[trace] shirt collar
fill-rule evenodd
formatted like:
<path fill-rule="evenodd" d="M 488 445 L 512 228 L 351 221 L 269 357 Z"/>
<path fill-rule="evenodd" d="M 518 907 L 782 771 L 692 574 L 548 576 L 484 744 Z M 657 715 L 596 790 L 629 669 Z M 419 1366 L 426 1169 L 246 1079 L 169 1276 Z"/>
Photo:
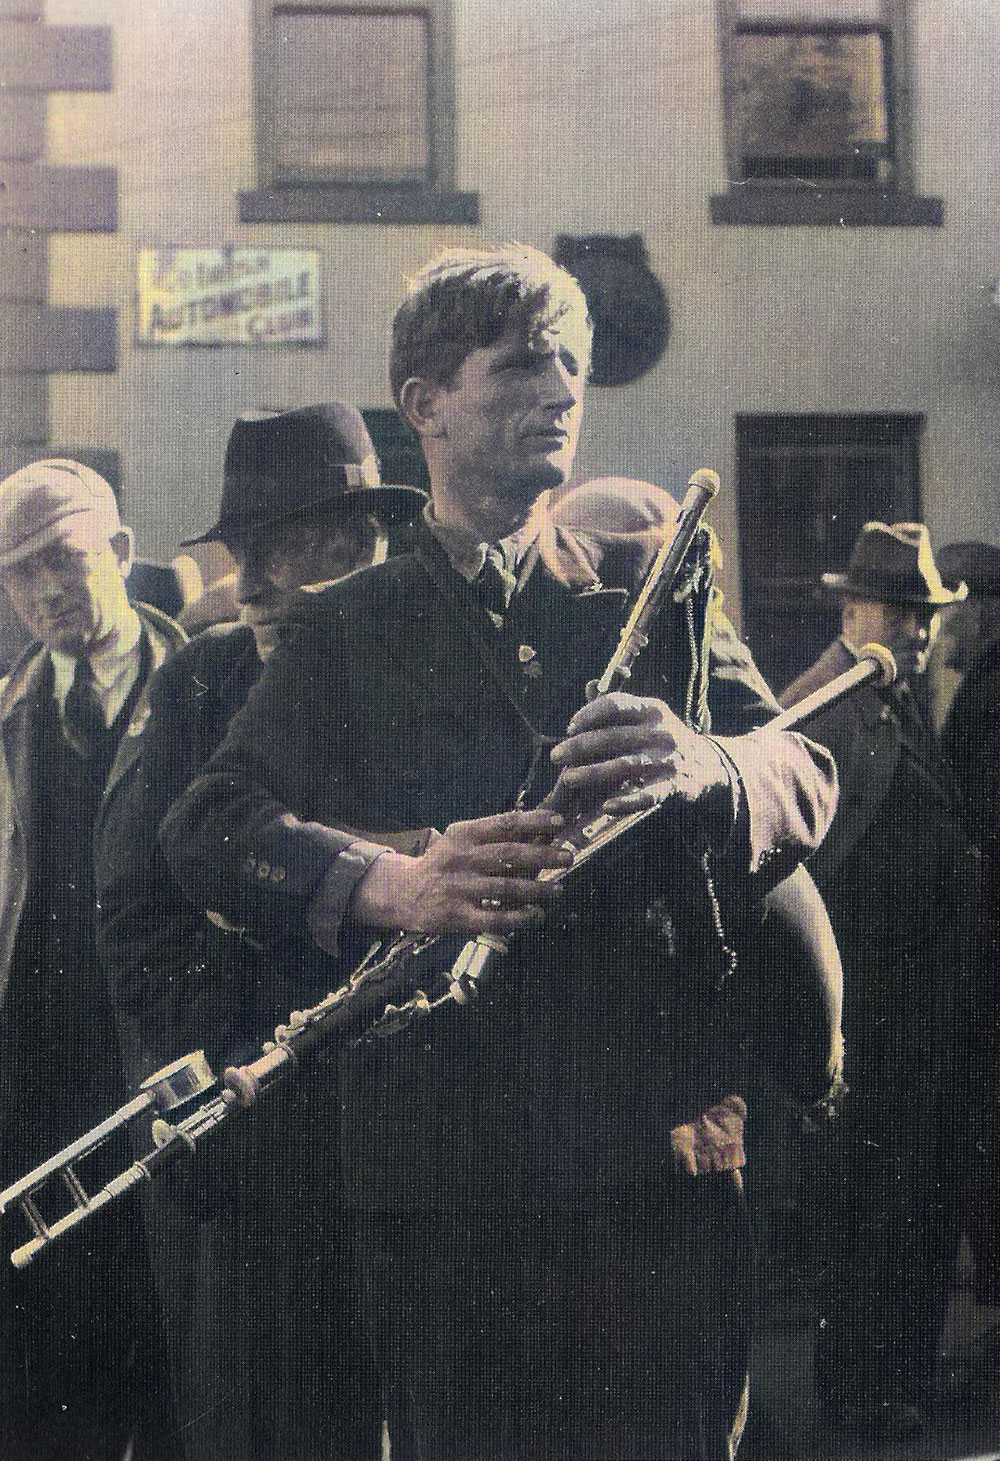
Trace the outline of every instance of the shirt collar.
<path fill-rule="evenodd" d="M 494 546 L 480 540 L 470 529 L 452 524 L 444 524 L 434 515 L 433 504 L 429 502 L 423 510 L 423 519 L 427 528 L 441 545 L 455 570 L 468 582 L 473 582 L 481 572 L 491 548 L 501 555 L 503 569 L 513 576 L 519 556 L 518 547 L 514 538 L 504 538 Z"/>
<path fill-rule="evenodd" d="M 127 669 L 137 662 L 142 626 L 136 611 L 130 610 L 112 645 L 89 656 L 98 692 L 108 691 L 120 681 Z M 64 703 L 66 694 L 73 680 L 76 668 L 77 658 L 53 649 L 51 655 L 55 673 L 55 693 L 60 705 Z"/>

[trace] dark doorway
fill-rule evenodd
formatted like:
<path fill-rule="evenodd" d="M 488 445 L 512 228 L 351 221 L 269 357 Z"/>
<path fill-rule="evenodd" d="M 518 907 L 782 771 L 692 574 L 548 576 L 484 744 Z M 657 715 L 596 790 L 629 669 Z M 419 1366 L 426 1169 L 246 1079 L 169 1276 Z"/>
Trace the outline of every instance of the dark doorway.
<path fill-rule="evenodd" d="M 759 667 L 775 690 L 781 689 L 816 659 L 840 627 L 837 606 L 820 591 L 820 573 L 844 569 L 856 536 L 865 522 L 917 520 L 920 516 L 919 449 L 922 415 L 742 415 L 737 417 L 737 455 L 744 631 Z"/>

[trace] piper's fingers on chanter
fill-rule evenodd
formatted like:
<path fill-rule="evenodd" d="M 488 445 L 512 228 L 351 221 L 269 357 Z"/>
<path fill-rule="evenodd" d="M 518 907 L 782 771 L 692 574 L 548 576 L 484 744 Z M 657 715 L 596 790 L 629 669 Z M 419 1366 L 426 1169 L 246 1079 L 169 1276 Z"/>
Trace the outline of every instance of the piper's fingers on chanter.
<path fill-rule="evenodd" d="M 477 934 L 487 934 L 505 935 L 542 922 L 545 916 L 544 908 L 538 903 L 512 907 L 496 906 L 496 899 L 483 899 L 468 905 L 464 912 L 463 924 L 466 931 Z"/>
<path fill-rule="evenodd" d="M 642 725 L 663 719 L 663 711 L 668 711 L 668 717 L 672 714 L 664 703 L 652 697 L 634 695 L 617 691 L 598 696 L 577 710 L 567 725 L 566 737 L 572 737 L 584 731 L 595 730 L 609 726 Z"/>
<path fill-rule="evenodd" d="M 619 791 L 606 798 L 601 807 L 602 811 L 618 816 L 649 809 L 670 799 L 675 782 L 667 778 L 661 778 L 657 783 L 628 790 Z"/>
<path fill-rule="evenodd" d="M 560 836 L 566 823 L 562 815 L 548 808 L 538 808 L 530 810 L 512 810 L 467 821 L 452 823 L 446 830 L 446 835 L 459 845 L 470 846 L 513 843 L 532 844 L 538 839 L 552 839 Z"/>
<path fill-rule="evenodd" d="M 545 840 L 531 843 L 511 842 L 489 843 L 465 852 L 466 861 L 483 873 L 495 877 L 513 876 L 533 878 L 543 871 L 567 867 L 572 863 L 572 854 L 561 845 Z"/>
<path fill-rule="evenodd" d="M 674 761 L 671 754 L 656 756 L 645 751 L 616 757 L 589 765 L 569 767 L 562 771 L 557 785 L 561 796 L 591 801 L 598 795 L 604 797 L 629 792 L 669 780 L 674 773 Z"/>
<path fill-rule="evenodd" d="M 493 910 L 502 909 L 507 911 L 536 904 L 549 903 L 559 896 L 561 889 L 558 883 L 538 882 L 531 878 L 485 876 L 478 878 L 468 878 L 463 885 L 462 896 L 470 904 Z"/>
<path fill-rule="evenodd" d="M 552 763 L 562 768 L 607 764 L 620 758 L 643 755 L 649 758 L 650 764 L 669 756 L 676 748 L 676 740 L 669 730 L 649 721 L 641 724 L 611 725 L 597 729 L 576 733 L 559 742 L 551 751 Z"/>

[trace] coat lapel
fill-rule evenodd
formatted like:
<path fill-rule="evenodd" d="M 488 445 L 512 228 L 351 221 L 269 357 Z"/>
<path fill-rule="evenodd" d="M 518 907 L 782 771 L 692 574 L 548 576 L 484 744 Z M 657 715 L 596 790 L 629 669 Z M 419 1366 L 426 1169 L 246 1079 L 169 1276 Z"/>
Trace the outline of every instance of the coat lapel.
<path fill-rule="evenodd" d="M 442 547 L 428 531 L 419 534 L 414 555 L 447 606 L 455 625 L 502 695 L 536 742 L 550 742 L 562 732 L 568 715 L 582 703 L 587 680 L 601 675 L 622 618 L 627 592 L 615 589 L 573 595 L 560 588 L 543 570 L 537 568 L 511 602 L 502 629 L 497 631 L 479 597 L 452 567 Z"/>
<path fill-rule="evenodd" d="M 149 606 L 143 605 L 136 607 L 149 643 L 150 654 L 149 671 L 142 686 L 127 727 L 120 741 L 107 782 L 108 791 L 118 781 L 139 754 L 141 736 L 150 717 L 150 691 L 153 678 L 160 667 L 187 639 L 185 632 L 172 620 Z"/>
<path fill-rule="evenodd" d="M 12 671 L 0 687 L 0 729 L 17 827 L 28 845 L 33 827 L 32 786 L 32 772 L 37 756 L 38 707 L 43 698 L 52 693 L 52 671 L 50 658 L 43 650 L 35 650 Z"/>

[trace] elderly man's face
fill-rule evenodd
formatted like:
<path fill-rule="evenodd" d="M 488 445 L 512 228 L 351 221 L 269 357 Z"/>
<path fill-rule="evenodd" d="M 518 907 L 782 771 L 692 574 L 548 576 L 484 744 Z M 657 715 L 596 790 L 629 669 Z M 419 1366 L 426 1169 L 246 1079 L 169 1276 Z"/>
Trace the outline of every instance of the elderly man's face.
<path fill-rule="evenodd" d="M 923 673 L 938 630 L 941 615 L 934 607 L 864 601 L 855 601 L 847 607 L 845 624 L 850 623 L 850 640 L 859 649 L 865 642 L 875 642 L 888 648 L 896 660 L 898 676 L 901 681 Z"/>
<path fill-rule="evenodd" d="M 28 632 L 50 649 L 78 656 L 112 644 L 130 612 L 124 580 L 131 565 L 131 536 L 124 530 L 110 540 L 97 538 L 86 532 L 68 532 L 56 541 L 4 569 L 0 577 L 15 610 Z"/>
<path fill-rule="evenodd" d="M 340 510 L 320 515 L 315 514 L 258 529 L 241 543 L 228 545 L 237 565 L 236 601 L 240 606 L 240 622 L 252 628 L 259 656 L 264 660 L 277 643 L 277 625 L 293 596 L 303 588 L 332 582 L 371 563 L 375 532 L 365 512 Z"/>
<path fill-rule="evenodd" d="M 462 363 L 451 385 L 438 388 L 437 402 L 440 451 L 445 459 L 450 489 L 470 506 L 492 501 L 501 517 L 507 512 L 511 528 L 523 522 L 533 501 L 544 488 L 558 486 L 566 480 L 575 454 L 581 422 L 588 340 L 585 333 L 557 327 L 539 331 L 527 340 L 521 333 L 508 332 L 496 345 L 472 350 Z"/>

